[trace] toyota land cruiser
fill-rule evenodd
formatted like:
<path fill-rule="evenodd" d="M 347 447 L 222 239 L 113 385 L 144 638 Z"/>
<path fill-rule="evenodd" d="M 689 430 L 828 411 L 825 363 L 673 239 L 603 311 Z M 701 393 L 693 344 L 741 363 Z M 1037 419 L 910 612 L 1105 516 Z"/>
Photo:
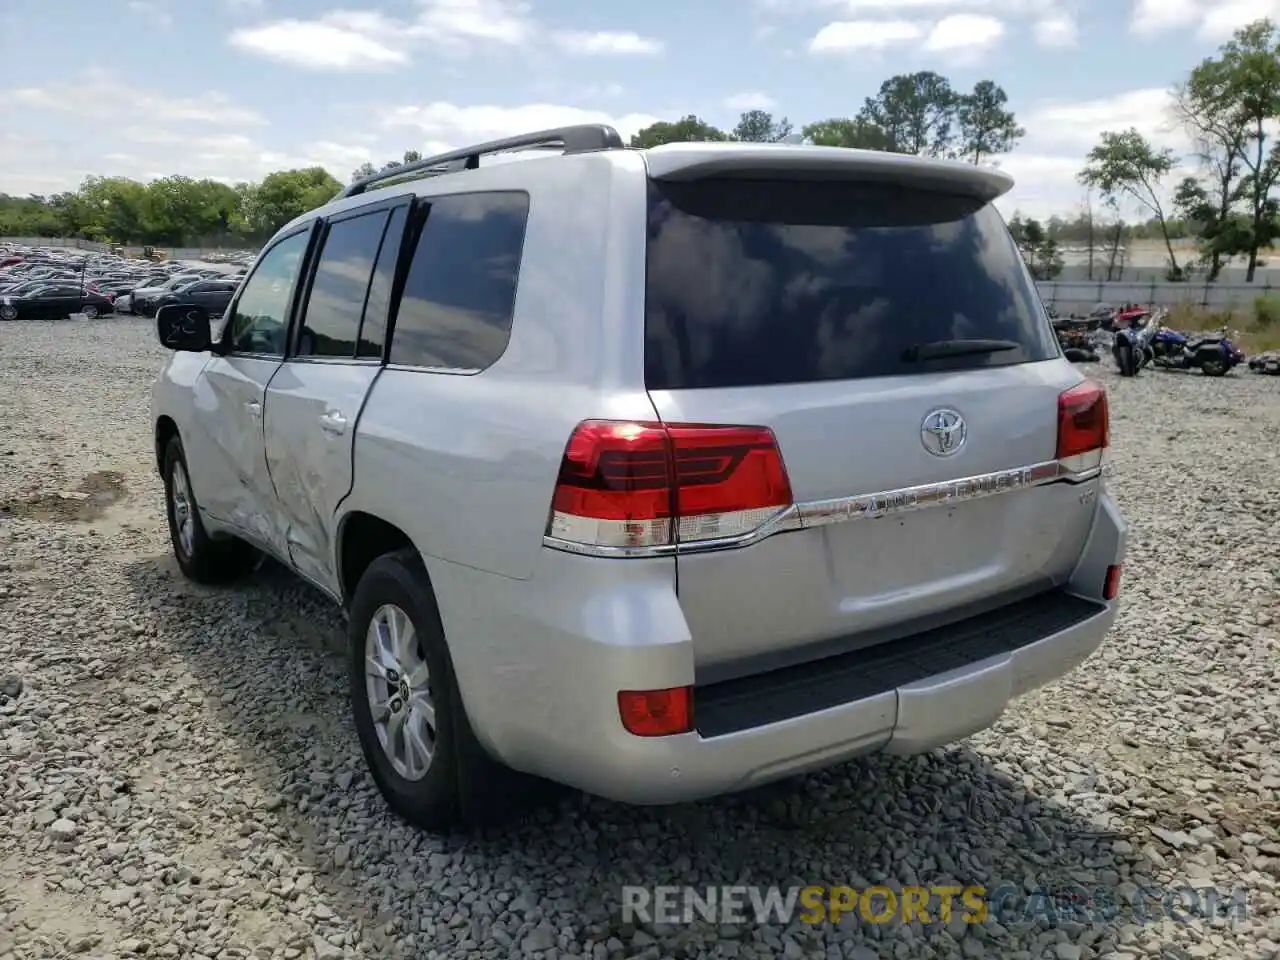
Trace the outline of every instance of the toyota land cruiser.
<path fill-rule="evenodd" d="M 694 142 L 628 150 L 611 127 L 550 130 L 435 156 L 356 183 L 327 205 L 284 226 L 259 255 L 215 335 L 198 305 L 165 306 L 156 320 L 161 341 L 176 352 L 153 388 L 155 447 L 176 559 L 187 577 L 209 584 L 246 575 L 264 553 L 288 566 L 347 610 L 351 705 L 365 759 L 391 808 L 415 824 L 438 829 L 465 817 L 491 777 L 513 770 L 624 801 L 656 805 L 738 790 L 875 751 L 923 752 L 990 726 L 1011 699 L 1072 669 L 1098 647 L 1114 620 L 1126 525 L 1100 479 L 1108 437 L 1107 395 L 1064 360 L 1032 281 L 993 202 L 1013 185 L 1002 172 L 969 165 L 833 147 Z M 518 150 L 519 162 L 487 162 Z"/>

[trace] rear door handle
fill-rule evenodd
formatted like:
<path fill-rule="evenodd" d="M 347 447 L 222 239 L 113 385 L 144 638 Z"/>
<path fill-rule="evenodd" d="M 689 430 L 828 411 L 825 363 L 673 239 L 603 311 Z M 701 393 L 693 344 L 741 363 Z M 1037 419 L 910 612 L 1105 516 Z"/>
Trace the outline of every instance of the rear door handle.
<path fill-rule="evenodd" d="M 252 416 L 257 417 L 261 417 L 262 413 L 262 407 L 260 402 L 255 400 L 250 400 L 245 402 L 245 407 Z"/>
<path fill-rule="evenodd" d="M 320 426 L 324 431 L 333 435 L 340 435 L 345 432 L 348 422 L 341 412 L 336 410 L 329 410 L 319 417 Z"/>

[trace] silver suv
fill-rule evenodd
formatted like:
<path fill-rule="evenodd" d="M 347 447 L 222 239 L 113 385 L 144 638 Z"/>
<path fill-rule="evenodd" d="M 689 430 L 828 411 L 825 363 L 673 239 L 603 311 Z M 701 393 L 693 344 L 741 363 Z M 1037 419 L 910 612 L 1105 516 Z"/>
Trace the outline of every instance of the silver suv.
<path fill-rule="evenodd" d="M 155 441 L 175 553 L 185 575 L 208 584 L 247 574 L 268 554 L 329 595 L 348 612 L 352 711 L 367 764 L 391 807 L 432 830 L 479 815 L 500 777 L 521 773 L 637 804 L 670 803 L 738 790 L 875 751 L 923 752 L 990 726 L 1012 698 L 1070 670 L 1098 647 L 1114 620 L 1126 525 L 1100 479 L 1108 435 L 1107 395 L 1064 360 L 1032 281 L 992 201 L 1013 185 L 1003 173 L 974 166 L 838 148 L 720 142 L 628 150 L 610 127 L 548 130 L 431 158 L 355 184 L 332 202 L 286 225 L 260 254 L 215 336 L 199 307 L 167 306 L 157 319 L 160 341 L 176 351 L 153 390 Z"/>

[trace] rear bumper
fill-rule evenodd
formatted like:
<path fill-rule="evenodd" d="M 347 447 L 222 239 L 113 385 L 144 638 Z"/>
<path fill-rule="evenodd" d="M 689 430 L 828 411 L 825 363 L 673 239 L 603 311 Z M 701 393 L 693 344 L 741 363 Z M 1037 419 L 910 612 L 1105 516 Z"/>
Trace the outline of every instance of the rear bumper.
<path fill-rule="evenodd" d="M 485 747 L 510 766 L 626 803 L 659 804 L 692 800 L 740 790 L 834 764 L 876 750 L 911 755 L 955 741 L 992 725 L 1012 699 L 1070 671 L 1099 647 L 1116 617 L 1116 605 L 1100 598 L 1107 567 L 1123 560 L 1126 525 L 1109 497 L 1102 495 L 1081 563 L 1066 588 L 943 628 L 934 628 L 858 654 L 862 661 L 792 668 L 809 677 L 753 678 L 694 689 L 697 732 L 664 738 L 638 738 L 623 730 L 618 716 L 616 691 L 695 685 L 692 643 L 675 594 L 671 561 L 600 561 L 549 552 L 533 581 L 508 581 L 498 590 L 494 578 L 448 564 L 429 564 L 449 637 L 485 637 L 484 642 L 451 641 L 455 669 L 472 725 Z M 449 598 L 469 595 L 489 601 L 455 606 Z M 487 578 L 484 594 L 476 576 Z"/>

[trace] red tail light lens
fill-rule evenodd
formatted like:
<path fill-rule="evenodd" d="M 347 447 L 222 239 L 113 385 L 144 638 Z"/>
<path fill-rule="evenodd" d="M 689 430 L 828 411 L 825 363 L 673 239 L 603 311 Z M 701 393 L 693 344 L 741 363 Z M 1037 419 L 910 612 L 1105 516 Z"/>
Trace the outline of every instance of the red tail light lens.
<path fill-rule="evenodd" d="M 567 542 L 609 547 L 649 547 L 730 538 L 749 533 L 792 504 L 792 492 L 775 436 L 765 427 L 588 421 L 579 425 L 566 446 L 553 499 L 548 535 Z"/>
<path fill-rule="evenodd" d="M 692 689 L 687 687 L 645 691 L 623 691 L 618 694 L 619 715 L 624 728 L 633 735 L 645 737 L 669 736 L 689 732 L 693 729 L 692 718 Z"/>
<path fill-rule="evenodd" d="M 1110 601 L 1115 599 L 1118 595 L 1120 587 L 1122 572 L 1122 565 L 1112 565 L 1107 568 L 1105 578 L 1103 596 L 1105 600 Z"/>
<path fill-rule="evenodd" d="M 1087 381 L 1062 393 L 1058 400 L 1058 413 L 1057 458 L 1068 472 L 1082 472 L 1101 466 L 1103 452 L 1109 444 L 1109 412 L 1105 390 L 1098 384 Z"/>

